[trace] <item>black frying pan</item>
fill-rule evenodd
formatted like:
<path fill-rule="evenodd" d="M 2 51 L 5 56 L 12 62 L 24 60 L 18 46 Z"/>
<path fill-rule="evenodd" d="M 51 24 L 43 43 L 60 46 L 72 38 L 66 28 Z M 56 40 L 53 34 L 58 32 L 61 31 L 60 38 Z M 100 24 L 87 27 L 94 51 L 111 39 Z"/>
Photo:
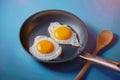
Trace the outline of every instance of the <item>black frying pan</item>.
<path fill-rule="evenodd" d="M 63 62 L 74 59 L 76 57 L 83 51 L 87 43 L 87 32 L 85 28 L 85 26 L 81 20 L 79 18 L 72 14 L 68 12 L 61 10 L 45 10 L 47 11 L 42 11 L 35 14 L 29 17 L 23 24 L 20 31 L 20 40 L 23 46 L 27 52 L 31 54 L 29 51 L 29 47 L 33 44 L 34 38 L 39 35 L 43 35 L 50 36 L 48 32 L 48 27 L 51 21 L 52 22 L 58 22 L 62 24 L 65 24 L 69 26 L 73 29 L 75 33 L 77 33 L 78 40 L 80 41 L 80 46 L 81 47 L 77 48 L 71 46 L 67 46 L 61 45 L 63 50 L 63 54 L 62 57 L 60 57 L 54 60 L 48 61 L 46 62 L 52 63 L 56 63 Z M 45 62 L 47 61 L 42 61 Z"/>

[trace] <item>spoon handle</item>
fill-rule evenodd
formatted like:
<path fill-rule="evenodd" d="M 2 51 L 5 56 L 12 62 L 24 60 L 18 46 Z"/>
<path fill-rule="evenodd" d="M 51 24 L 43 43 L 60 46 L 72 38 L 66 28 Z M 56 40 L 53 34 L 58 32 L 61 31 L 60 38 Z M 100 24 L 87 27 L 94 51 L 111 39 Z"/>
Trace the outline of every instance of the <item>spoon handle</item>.
<path fill-rule="evenodd" d="M 87 61 L 82 68 L 76 77 L 75 80 L 81 80 L 82 78 L 85 74 L 89 68 L 91 64 Z M 100 46 L 100 48 L 96 48 L 93 52 L 92 54 L 95 55 L 98 53 L 101 48 Z"/>
<path fill-rule="evenodd" d="M 87 61 L 85 64 L 76 77 L 75 80 L 81 80 L 83 76 L 86 72 L 90 66 L 90 63 Z"/>
<path fill-rule="evenodd" d="M 85 53 L 84 55 L 80 55 L 80 57 L 85 59 L 91 62 L 99 64 L 107 67 L 117 71 L 120 72 L 120 63 L 115 61 L 105 59 L 94 55 L 90 54 L 86 52 Z"/>

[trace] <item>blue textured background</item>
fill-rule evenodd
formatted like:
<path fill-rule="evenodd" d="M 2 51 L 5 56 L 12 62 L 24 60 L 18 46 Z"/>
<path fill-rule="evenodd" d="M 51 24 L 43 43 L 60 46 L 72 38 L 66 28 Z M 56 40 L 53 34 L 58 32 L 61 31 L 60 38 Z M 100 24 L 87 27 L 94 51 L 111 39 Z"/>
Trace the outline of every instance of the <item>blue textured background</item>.
<path fill-rule="evenodd" d="M 105 29 L 111 30 L 115 35 L 115 36 L 111 44 L 106 48 L 100 52 L 99 56 L 110 59 L 115 60 L 120 62 L 120 0 L 68 0 L 1 0 L 0 3 L 0 80 L 74 80 L 74 79 L 80 70 L 82 66 L 80 63 L 79 59 L 66 63 L 58 64 L 46 64 L 38 62 L 30 55 L 25 51 L 21 45 L 19 38 L 19 34 L 20 28 L 24 21 L 30 16 L 35 13 L 43 10 L 52 9 L 59 9 L 67 11 L 72 13 L 79 17 L 86 24 L 88 31 L 89 35 L 89 39 L 88 44 L 86 47 L 86 51 L 90 52 L 94 49 L 97 36 L 99 32 Z M 83 80 L 119 80 L 120 78 L 120 73 L 118 73 L 104 67 L 92 65 L 92 66 L 85 76 Z"/>

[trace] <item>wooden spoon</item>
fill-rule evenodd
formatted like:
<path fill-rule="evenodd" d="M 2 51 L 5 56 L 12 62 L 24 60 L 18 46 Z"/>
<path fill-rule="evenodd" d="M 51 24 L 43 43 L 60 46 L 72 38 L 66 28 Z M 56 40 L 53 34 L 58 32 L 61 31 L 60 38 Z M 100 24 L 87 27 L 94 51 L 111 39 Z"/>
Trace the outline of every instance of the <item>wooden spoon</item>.
<path fill-rule="evenodd" d="M 103 30 L 103 32 L 102 30 L 98 36 L 97 40 L 96 47 L 92 54 L 95 55 L 97 55 L 100 50 L 106 46 L 112 41 L 113 37 L 113 33 L 111 31 L 107 30 Z M 86 71 L 87 73 L 87 69 L 90 67 L 90 63 L 87 61 L 83 67 L 80 71 L 76 78 L 74 79 L 77 80 L 81 80 L 85 73 Z"/>

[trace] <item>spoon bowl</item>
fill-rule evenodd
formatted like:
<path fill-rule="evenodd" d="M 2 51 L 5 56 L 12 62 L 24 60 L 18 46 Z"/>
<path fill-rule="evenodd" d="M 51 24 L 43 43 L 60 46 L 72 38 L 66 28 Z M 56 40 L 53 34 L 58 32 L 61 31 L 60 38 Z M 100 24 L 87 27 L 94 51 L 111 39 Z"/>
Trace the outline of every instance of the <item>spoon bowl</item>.
<path fill-rule="evenodd" d="M 94 49 L 93 53 L 95 56 L 99 51 L 105 47 L 112 41 L 113 37 L 113 33 L 111 31 L 107 30 L 103 30 L 103 32 L 102 30 L 98 36 L 95 50 Z"/>

